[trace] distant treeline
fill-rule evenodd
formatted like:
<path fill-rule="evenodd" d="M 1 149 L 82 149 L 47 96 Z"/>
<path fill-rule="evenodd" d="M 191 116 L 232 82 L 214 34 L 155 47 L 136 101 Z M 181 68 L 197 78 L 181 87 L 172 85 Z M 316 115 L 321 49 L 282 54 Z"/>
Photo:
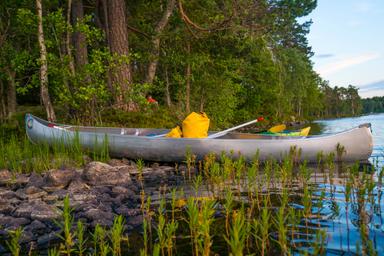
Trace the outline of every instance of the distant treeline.
<path fill-rule="evenodd" d="M 323 111 L 321 115 L 323 117 L 337 117 L 352 116 L 356 116 L 361 114 L 363 109 L 362 104 L 361 98 L 358 93 L 358 88 L 354 86 L 350 85 L 347 88 L 343 87 L 337 87 L 331 88 L 326 81 L 322 86 L 322 93 L 323 97 L 324 107 Z"/>
<path fill-rule="evenodd" d="M 375 97 L 364 99 L 362 99 L 363 111 L 364 114 L 373 113 L 384 113 L 384 96 L 380 96 L 382 97 Z"/>

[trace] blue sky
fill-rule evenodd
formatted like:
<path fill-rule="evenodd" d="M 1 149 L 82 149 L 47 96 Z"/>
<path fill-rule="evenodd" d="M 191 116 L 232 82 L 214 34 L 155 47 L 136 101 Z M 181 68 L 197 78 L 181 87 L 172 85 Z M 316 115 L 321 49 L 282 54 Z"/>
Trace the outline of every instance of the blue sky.
<path fill-rule="evenodd" d="M 314 65 L 314 69 L 320 74 L 322 78 L 329 81 L 331 86 L 343 86 L 347 87 L 350 84 L 360 88 L 359 93 L 363 98 L 375 96 L 384 96 L 384 0 L 318 0 L 317 8 L 308 16 L 303 19 L 306 20 L 312 19 L 313 23 L 310 32 L 308 36 L 309 44 L 315 54 L 312 58 Z"/>

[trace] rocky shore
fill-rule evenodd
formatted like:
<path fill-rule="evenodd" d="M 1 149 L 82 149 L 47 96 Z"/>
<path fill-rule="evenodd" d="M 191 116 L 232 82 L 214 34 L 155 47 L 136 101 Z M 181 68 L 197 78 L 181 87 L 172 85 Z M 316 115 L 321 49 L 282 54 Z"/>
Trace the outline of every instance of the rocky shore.
<path fill-rule="evenodd" d="M 120 160 L 112 159 L 108 163 L 96 162 L 90 162 L 81 169 L 54 169 L 42 174 L 14 174 L 8 170 L 0 170 L 0 242 L 8 239 L 8 232 L 19 227 L 23 227 L 23 234 L 21 238 L 21 243 L 28 247 L 32 246 L 40 248 L 48 247 L 50 243 L 57 241 L 59 229 L 55 221 L 60 219 L 64 196 L 69 195 L 70 202 L 75 220 L 81 220 L 87 227 L 91 228 L 98 224 L 105 226 L 111 226 L 116 215 L 121 215 L 125 217 L 126 223 L 125 227 L 128 232 L 142 225 L 142 214 L 140 209 L 141 201 L 140 194 L 141 186 L 138 179 L 139 173 L 136 163 L 124 159 Z M 154 164 L 149 167 L 144 167 L 142 171 L 143 180 L 146 195 L 157 197 L 161 186 L 176 186 L 184 180 L 182 173 L 186 171 L 186 166 L 181 166 L 176 170 L 174 166 Z M 4 252 L 6 249 L 0 245 L 0 253 Z"/>

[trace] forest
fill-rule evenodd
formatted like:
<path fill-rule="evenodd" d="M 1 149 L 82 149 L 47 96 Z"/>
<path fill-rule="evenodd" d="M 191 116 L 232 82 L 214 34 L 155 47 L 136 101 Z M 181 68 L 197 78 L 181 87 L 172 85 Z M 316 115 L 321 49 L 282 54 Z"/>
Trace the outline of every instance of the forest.
<path fill-rule="evenodd" d="M 363 113 L 367 114 L 374 113 L 384 113 L 384 98 L 383 96 L 379 97 L 375 97 L 364 99 L 362 99 Z"/>
<path fill-rule="evenodd" d="M 223 127 L 262 115 L 271 121 L 304 120 L 333 116 L 357 115 L 363 111 L 357 87 L 332 87 L 315 72 L 311 60 L 313 53 L 306 37 L 312 21 L 298 22 L 316 8 L 316 0 L 291 1 L 287 0 L 219 0 L 156 0 L 145 1 L 131 0 L 82 0 L 52 1 L 2 0 L 0 6 L 0 119 L 5 120 L 17 112 L 18 106 L 41 105 L 48 120 L 76 120 L 83 123 L 92 124 L 121 116 L 138 116 L 148 114 L 170 120 L 181 119 L 190 111 L 205 111 L 217 127 Z M 145 97 L 150 94 L 160 103 L 156 109 L 150 107 Z"/>

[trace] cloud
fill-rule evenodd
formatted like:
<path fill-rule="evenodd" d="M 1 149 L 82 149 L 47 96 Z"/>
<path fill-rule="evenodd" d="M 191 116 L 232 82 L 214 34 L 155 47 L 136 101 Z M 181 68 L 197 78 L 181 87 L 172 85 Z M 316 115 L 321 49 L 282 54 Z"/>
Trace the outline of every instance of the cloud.
<path fill-rule="evenodd" d="M 384 80 L 380 80 L 382 81 L 379 81 L 363 85 L 359 86 L 359 95 L 363 98 L 368 98 L 376 96 L 384 96 Z"/>
<path fill-rule="evenodd" d="M 334 57 L 334 54 L 319 54 L 314 56 L 317 58 L 327 58 Z"/>
<path fill-rule="evenodd" d="M 355 11 L 359 13 L 368 13 L 374 10 L 374 7 L 372 3 L 363 1 L 358 1 L 360 2 L 355 3 L 353 8 L 354 8 Z"/>
<path fill-rule="evenodd" d="M 354 56 L 342 59 L 328 64 L 323 66 L 318 69 L 319 74 L 323 76 L 335 73 L 346 68 L 360 64 L 376 59 L 380 57 L 380 53 L 367 53 L 356 56 Z"/>
<path fill-rule="evenodd" d="M 376 90 L 384 90 L 384 80 L 380 80 L 382 81 L 379 81 L 371 83 L 364 85 L 359 86 L 359 91 L 362 92 L 366 92 Z"/>

